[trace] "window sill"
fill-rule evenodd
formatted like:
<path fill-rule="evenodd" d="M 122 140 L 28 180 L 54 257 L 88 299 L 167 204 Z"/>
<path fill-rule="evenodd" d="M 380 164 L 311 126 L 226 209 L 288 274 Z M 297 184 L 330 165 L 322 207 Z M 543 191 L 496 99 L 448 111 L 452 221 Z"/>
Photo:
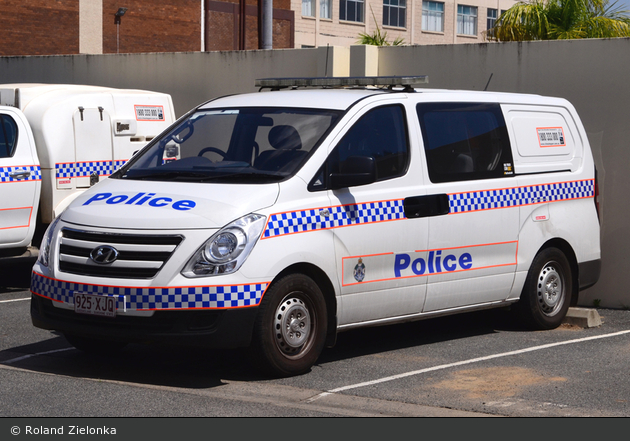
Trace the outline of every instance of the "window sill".
<path fill-rule="evenodd" d="M 446 34 L 442 31 L 436 31 L 422 30 L 421 32 L 426 34 L 439 35 L 443 36 Z"/>
<path fill-rule="evenodd" d="M 364 22 L 350 21 L 344 20 L 340 20 L 339 22 L 340 24 L 344 24 L 358 26 L 365 26 L 365 24 Z"/>
<path fill-rule="evenodd" d="M 407 29 L 406 27 L 402 27 L 387 25 L 383 25 L 383 29 L 386 29 L 394 31 L 407 31 Z"/>
<path fill-rule="evenodd" d="M 301 18 L 305 20 L 313 20 L 313 21 L 317 20 L 317 18 L 313 16 L 303 16 L 302 14 Z M 319 17 L 320 22 L 321 21 L 328 22 L 332 22 L 332 20 L 331 18 L 327 18 Z"/>

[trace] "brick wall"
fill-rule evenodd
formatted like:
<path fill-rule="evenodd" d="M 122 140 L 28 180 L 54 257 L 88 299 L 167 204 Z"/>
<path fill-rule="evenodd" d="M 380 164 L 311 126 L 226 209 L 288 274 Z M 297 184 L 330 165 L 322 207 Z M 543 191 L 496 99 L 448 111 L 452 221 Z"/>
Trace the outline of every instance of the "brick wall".
<path fill-rule="evenodd" d="M 79 54 L 79 0 L 0 0 L 0 15 L 2 22 L 0 33 L 0 55 L 36 55 Z"/>
<path fill-rule="evenodd" d="M 244 46 L 241 42 L 240 23 L 240 0 L 205 0 L 206 16 L 205 36 L 206 44 L 206 50 L 236 50 L 241 49 L 252 50 L 259 49 L 258 8 L 258 0 L 246 0 L 245 7 L 245 23 Z M 273 0 L 272 40 L 274 49 L 294 47 L 294 13 L 290 10 L 291 0 Z"/>
<path fill-rule="evenodd" d="M 102 0 L 102 53 L 118 53 L 185 52 L 202 50 L 202 2 L 206 10 L 205 35 L 206 51 L 239 49 L 239 0 Z M 2 20 L 2 28 L 0 32 L 0 56 L 13 55 L 79 54 L 79 16 L 80 0 L 0 0 L 0 16 Z M 294 14 L 290 9 L 292 0 L 274 0 L 273 48 L 294 48 Z M 246 0 L 245 49 L 259 49 L 258 26 L 258 0 Z M 121 18 L 119 26 L 115 25 L 115 14 L 119 7 L 126 7 L 127 11 Z"/>
<path fill-rule="evenodd" d="M 129 9 L 122 18 L 119 27 L 118 43 L 120 53 L 163 52 L 174 52 L 197 51 L 201 50 L 201 2 L 197 0 L 103 0 L 103 53 L 117 53 L 117 27 L 115 23 L 115 14 L 119 7 L 123 6 Z"/>

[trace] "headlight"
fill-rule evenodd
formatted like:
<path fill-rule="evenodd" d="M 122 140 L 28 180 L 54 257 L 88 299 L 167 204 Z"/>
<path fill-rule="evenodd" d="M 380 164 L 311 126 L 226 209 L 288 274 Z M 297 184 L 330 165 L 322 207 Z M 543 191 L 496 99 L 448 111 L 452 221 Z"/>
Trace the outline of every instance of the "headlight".
<path fill-rule="evenodd" d="M 54 219 L 48 227 L 42 239 L 39 252 L 38 261 L 41 265 L 48 267 L 49 263 L 51 243 L 54 231 L 60 217 L 60 216 Z"/>
<path fill-rule="evenodd" d="M 237 271 L 244 262 L 260 237 L 265 224 L 266 217 L 258 214 L 249 214 L 226 226 L 208 240 L 193 256 L 181 271 L 184 276 L 189 278 L 231 273 Z"/>

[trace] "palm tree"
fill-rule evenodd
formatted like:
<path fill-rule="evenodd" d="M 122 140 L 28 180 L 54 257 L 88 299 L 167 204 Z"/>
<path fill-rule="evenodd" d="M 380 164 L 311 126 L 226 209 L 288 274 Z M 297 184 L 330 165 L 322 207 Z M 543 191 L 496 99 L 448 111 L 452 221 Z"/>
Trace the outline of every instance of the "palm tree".
<path fill-rule="evenodd" d="M 609 4 L 609 0 L 532 0 L 528 2 L 519 2 L 500 15 L 494 27 L 488 30 L 486 36 L 487 40 L 506 41 L 547 40 L 562 39 L 600 38 L 630 37 L 630 18 L 627 11 L 616 5 L 616 1 Z"/>

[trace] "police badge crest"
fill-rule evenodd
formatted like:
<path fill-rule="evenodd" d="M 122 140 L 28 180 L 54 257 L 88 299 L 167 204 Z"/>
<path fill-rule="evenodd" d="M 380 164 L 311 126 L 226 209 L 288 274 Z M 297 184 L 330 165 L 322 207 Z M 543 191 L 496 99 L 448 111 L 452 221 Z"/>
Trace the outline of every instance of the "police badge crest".
<path fill-rule="evenodd" d="M 354 268 L 353 274 L 355 279 L 359 282 L 361 282 L 364 280 L 366 268 L 361 258 L 360 257 L 357 264 Z"/>

